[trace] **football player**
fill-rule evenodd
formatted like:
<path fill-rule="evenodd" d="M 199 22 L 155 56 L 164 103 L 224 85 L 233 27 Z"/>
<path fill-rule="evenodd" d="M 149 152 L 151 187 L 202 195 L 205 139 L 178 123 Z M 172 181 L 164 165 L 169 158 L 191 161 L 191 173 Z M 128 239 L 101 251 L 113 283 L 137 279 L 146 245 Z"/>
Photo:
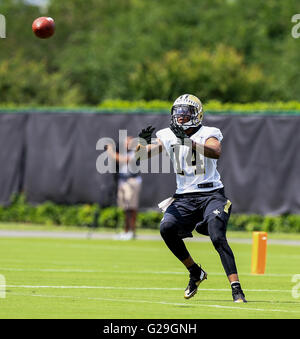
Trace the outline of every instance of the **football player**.
<path fill-rule="evenodd" d="M 166 200 L 160 205 L 164 207 L 164 215 L 160 225 L 160 232 L 163 239 L 170 250 L 185 266 L 189 272 L 189 282 L 184 294 L 184 298 L 188 299 L 196 295 L 199 284 L 207 278 L 207 273 L 193 259 L 187 249 L 183 239 L 191 236 L 194 229 L 201 234 L 209 236 L 215 248 L 219 255 L 232 289 L 233 302 L 246 302 L 245 296 L 241 287 L 237 271 L 234 255 L 227 241 L 226 234 L 227 223 L 231 212 L 231 201 L 225 197 L 224 187 L 217 169 L 217 160 L 221 154 L 221 142 L 223 137 L 221 131 L 217 128 L 204 126 L 201 124 L 203 117 L 203 109 L 201 101 L 195 95 L 185 94 L 176 99 L 171 110 L 171 122 L 169 127 L 158 131 L 156 135 L 157 139 L 152 138 L 153 129 L 150 125 L 139 134 L 140 141 L 137 147 L 137 155 L 141 150 L 149 157 L 160 152 L 164 149 L 170 157 L 176 170 L 177 189 L 173 197 Z"/>

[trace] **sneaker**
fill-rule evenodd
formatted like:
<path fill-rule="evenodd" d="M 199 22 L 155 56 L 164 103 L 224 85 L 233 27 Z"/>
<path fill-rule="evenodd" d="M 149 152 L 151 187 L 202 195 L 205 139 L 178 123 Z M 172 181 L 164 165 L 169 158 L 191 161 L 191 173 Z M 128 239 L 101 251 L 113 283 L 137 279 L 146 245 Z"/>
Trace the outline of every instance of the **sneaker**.
<path fill-rule="evenodd" d="M 193 297 L 197 292 L 198 287 L 203 280 L 207 279 L 207 274 L 200 266 L 200 270 L 201 270 L 199 277 L 195 277 L 190 274 L 190 279 L 187 287 L 185 290 L 184 297 L 185 299 L 189 299 Z"/>
<path fill-rule="evenodd" d="M 113 238 L 116 240 L 121 240 L 125 241 L 128 240 L 132 240 L 136 238 L 136 236 L 134 232 L 130 231 L 126 232 L 123 232 L 118 234 Z"/>
<path fill-rule="evenodd" d="M 126 232 L 123 240 L 131 240 L 135 239 L 135 233 L 132 231 L 128 231 L 127 234 Z"/>
<path fill-rule="evenodd" d="M 125 233 L 123 232 L 121 233 L 116 234 L 113 238 L 115 240 L 123 240 L 125 235 Z"/>
<path fill-rule="evenodd" d="M 236 287 L 233 287 L 232 289 L 232 293 L 233 301 L 236 303 L 245 303 L 247 302 L 245 298 L 245 296 L 240 286 Z"/>

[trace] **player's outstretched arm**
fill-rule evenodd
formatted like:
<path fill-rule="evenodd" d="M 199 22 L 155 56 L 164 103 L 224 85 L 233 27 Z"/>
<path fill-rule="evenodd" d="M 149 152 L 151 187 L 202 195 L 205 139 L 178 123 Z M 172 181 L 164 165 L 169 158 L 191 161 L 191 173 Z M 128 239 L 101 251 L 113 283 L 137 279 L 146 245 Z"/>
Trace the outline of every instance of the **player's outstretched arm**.
<path fill-rule="evenodd" d="M 151 126 L 146 127 L 148 128 L 142 130 L 139 134 L 139 142 L 136 148 L 136 157 L 142 160 L 148 158 L 149 158 L 160 153 L 161 152 L 163 147 L 161 142 L 158 138 L 154 139 L 152 138 L 152 134 L 155 129 Z"/>
<path fill-rule="evenodd" d="M 155 139 L 154 143 L 150 144 L 145 146 L 145 145 L 138 144 L 136 148 L 136 157 L 142 160 L 149 158 L 150 158 L 153 156 L 157 155 L 162 152 L 163 146 L 159 139 Z"/>
<path fill-rule="evenodd" d="M 210 158 L 217 159 L 220 157 L 221 153 L 221 145 L 217 138 L 213 137 L 209 137 L 206 141 L 204 145 L 197 144 L 195 141 L 192 141 L 192 148 L 197 152 L 204 153 L 204 156 Z M 173 123 L 171 123 L 170 128 L 176 136 L 180 141 L 182 145 L 189 144 L 187 141 L 188 136 L 181 126 L 178 126 Z"/>
<path fill-rule="evenodd" d="M 210 137 L 212 138 L 208 138 L 205 143 L 202 147 L 197 144 L 197 143 L 193 141 L 192 144 L 192 148 L 197 151 L 197 149 L 203 149 L 205 157 L 215 159 L 219 159 L 219 158 L 221 154 L 221 143 L 214 137 Z"/>

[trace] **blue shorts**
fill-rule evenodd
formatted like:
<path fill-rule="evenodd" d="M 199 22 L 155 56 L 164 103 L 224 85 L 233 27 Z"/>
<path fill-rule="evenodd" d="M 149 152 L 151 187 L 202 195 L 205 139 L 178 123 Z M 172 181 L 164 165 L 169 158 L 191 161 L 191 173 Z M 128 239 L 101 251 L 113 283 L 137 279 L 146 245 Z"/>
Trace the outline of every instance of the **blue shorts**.
<path fill-rule="evenodd" d="M 178 235 L 181 238 L 193 237 L 192 232 L 194 230 L 203 235 L 208 235 L 208 222 L 214 218 L 218 218 L 222 220 L 226 227 L 230 216 L 231 210 L 231 202 L 225 197 L 224 188 L 222 188 L 209 192 L 197 193 L 175 194 L 173 203 L 168 207 L 161 222 L 162 223 L 167 222 L 175 225 L 177 229 Z"/>

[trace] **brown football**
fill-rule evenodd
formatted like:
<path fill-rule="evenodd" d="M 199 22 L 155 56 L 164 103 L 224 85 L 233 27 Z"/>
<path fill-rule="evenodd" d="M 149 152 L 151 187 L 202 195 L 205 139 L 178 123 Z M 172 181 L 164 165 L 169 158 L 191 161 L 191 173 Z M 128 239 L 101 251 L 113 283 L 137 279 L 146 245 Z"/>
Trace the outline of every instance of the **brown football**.
<path fill-rule="evenodd" d="M 54 33 L 55 31 L 55 24 L 54 20 L 50 17 L 40 17 L 35 20 L 34 21 L 32 25 L 32 29 L 36 36 L 42 39 L 50 38 Z"/>

